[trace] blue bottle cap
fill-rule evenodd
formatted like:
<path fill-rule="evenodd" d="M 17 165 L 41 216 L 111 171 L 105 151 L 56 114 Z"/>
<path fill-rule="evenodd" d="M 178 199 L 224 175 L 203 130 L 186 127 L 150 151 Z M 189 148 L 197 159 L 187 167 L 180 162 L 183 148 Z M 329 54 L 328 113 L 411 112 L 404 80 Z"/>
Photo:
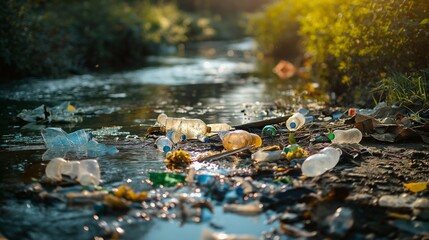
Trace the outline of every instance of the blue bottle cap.
<path fill-rule="evenodd" d="M 290 124 L 291 129 L 292 128 L 296 128 L 296 124 L 297 123 L 293 122 L 291 123 Z"/>
<path fill-rule="evenodd" d="M 170 146 L 164 146 L 163 149 L 164 152 L 169 152 L 171 150 Z"/>

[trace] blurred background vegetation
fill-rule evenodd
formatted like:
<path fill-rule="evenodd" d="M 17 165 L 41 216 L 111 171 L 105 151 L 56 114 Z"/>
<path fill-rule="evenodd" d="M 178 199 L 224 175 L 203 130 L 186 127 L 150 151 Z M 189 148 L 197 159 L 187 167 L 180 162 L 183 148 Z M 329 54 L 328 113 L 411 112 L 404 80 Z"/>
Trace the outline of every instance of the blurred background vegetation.
<path fill-rule="evenodd" d="M 240 37 L 244 34 L 239 17 L 240 13 L 254 11 L 269 0 L 245 0 L 239 1 L 217 0 L 173 0 L 167 1 L 129 0 L 4 0 L 0 4 L 0 68 L 2 75 L 2 80 L 13 78 L 32 77 L 55 77 L 92 71 L 113 71 L 128 68 L 141 67 L 145 56 L 149 54 L 160 54 L 167 50 L 169 46 L 187 42 Z"/>
<path fill-rule="evenodd" d="M 376 101 L 385 100 L 388 93 L 392 93 L 392 86 L 403 88 L 395 90 L 403 91 L 410 96 L 414 93 L 425 94 L 422 98 L 427 99 L 427 91 L 414 91 L 414 89 L 428 89 L 429 47 L 429 2 L 417 0 L 352 0 L 348 1 L 336 0 L 279 0 L 266 7 L 264 11 L 249 16 L 248 32 L 254 35 L 265 54 L 289 60 L 299 65 L 309 68 L 310 78 L 322 84 L 326 90 L 336 92 L 340 99 L 346 97 L 353 101 L 357 98 L 364 96 L 371 97 L 367 90 L 372 88 Z M 407 78 L 411 84 L 392 84 L 396 82 L 403 82 Z M 401 99 L 390 96 L 386 99 L 393 102 Z M 355 94 L 353 99 L 350 94 Z"/>
<path fill-rule="evenodd" d="M 150 54 L 160 54 L 179 44 L 196 41 L 227 39 L 234 39 L 249 35 L 255 38 L 264 57 L 269 57 L 276 60 L 287 60 L 306 73 L 298 75 L 319 83 L 323 89 L 337 93 L 338 99 L 346 97 L 352 100 L 364 96 L 370 96 L 376 101 L 388 99 L 394 103 L 395 98 L 385 96 L 392 92 L 392 84 L 409 79 L 413 84 L 396 84 L 395 86 L 407 87 L 406 92 L 424 94 L 421 99 L 428 99 L 429 39 L 429 2 L 418 0 L 260 0 L 102 0 L 3 0 L 0 4 L 0 70 L 4 79 L 28 77 L 53 77 L 90 72 L 108 72 L 144 66 L 144 57 Z M 373 89 L 372 94 L 368 94 L 368 89 Z"/>

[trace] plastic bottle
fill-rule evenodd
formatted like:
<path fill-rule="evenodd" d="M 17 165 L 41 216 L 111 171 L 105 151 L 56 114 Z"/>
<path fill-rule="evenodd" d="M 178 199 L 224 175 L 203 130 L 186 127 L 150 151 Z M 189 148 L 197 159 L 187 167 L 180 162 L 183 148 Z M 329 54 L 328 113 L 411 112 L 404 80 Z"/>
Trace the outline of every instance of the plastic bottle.
<path fill-rule="evenodd" d="M 302 127 L 305 123 L 306 120 L 304 115 L 298 112 L 299 113 L 294 113 L 286 122 L 286 127 L 291 131 L 295 131 Z"/>
<path fill-rule="evenodd" d="M 301 168 L 303 175 L 311 177 L 318 176 L 335 167 L 339 161 L 339 159 L 342 153 L 341 149 L 331 147 L 327 147 L 322 149 L 319 153 L 309 156 L 303 163 Z"/>
<path fill-rule="evenodd" d="M 207 124 L 207 128 L 208 127 L 210 128 L 210 132 L 217 132 L 224 131 L 228 131 L 232 129 L 233 129 L 229 124 L 223 123 L 216 123 L 214 124 Z"/>
<path fill-rule="evenodd" d="M 360 130 L 356 128 L 350 128 L 352 129 L 344 130 L 334 130 L 333 132 L 328 135 L 328 138 L 333 142 L 331 143 L 336 143 L 340 144 L 345 143 L 359 143 L 362 139 L 362 134 Z"/>
<path fill-rule="evenodd" d="M 251 159 L 257 162 L 270 161 L 275 161 L 280 159 L 285 158 L 285 152 L 284 154 L 283 150 L 276 150 L 274 151 L 258 151 L 254 153 L 251 155 Z"/>
<path fill-rule="evenodd" d="M 218 132 L 218 135 L 221 140 L 222 140 L 225 135 L 231 131 L 228 130 L 226 131 L 222 131 Z"/>
<path fill-rule="evenodd" d="M 80 161 L 68 161 L 62 165 L 62 167 L 61 171 L 63 175 L 71 176 L 70 177 L 71 179 L 75 179 L 79 176 L 80 166 Z"/>
<path fill-rule="evenodd" d="M 178 131 L 172 130 L 168 130 L 166 136 L 175 144 L 182 141 L 186 140 L 186 135 Z"/>
<path fill-rule="evenodd" d="M 161 136 L 156 139 L 155 144 L 158 150 L 164 152 L 168 152 L 172 149 L 173 143 L 167 136 Z"/>
<path fill-rule="evenodd" d="M 67 161 L 62 158 L 53 158 L 48 164 L 45 169 L 45 173 L 47 178 L 57 181 L 61 181 L 62 179 L 62 171 L 63 165 L 67 163 Z"/>
<path fill-rule="evenodd" d="M 226 150 L 234 150 L 240 148 L 242 148 L 248 146 L 253 145 L 253 148 L 257 148 L 261 146 L 262 144 L 262 139 L 256 134 L 250 133 L 244 130 L 236 130 L 228 132 L 224 135 L 222 141 L 223 145 Z"/>
<path fill-rule="evenodd" d="M 167 115 L 163 113 L 159 115 L 157 119 L 158 123 L 164 126 L 166 131 L 173 130 L 181 132 L 185 134 L 187 139 L 197 139 L 197 136 L 202 135 L 206 135 L 207 132 L 210 132 L 210 130 L 207 126 L 202 120 L 198 119 L 194 119 L 176 118 L 167 117 Z"/>
<path fill-rule="evenodd" d="M 98 163 L 96 159 L 87 159 L 85 160 L 81 160 L 79 166 L 79 173 L 77 179 L 82 185 L 95 185 L 95 186 L 99 185 L 100 181 L 100 171 Z"/>
<path fill-rule="evenodd" d="M 262 130 L 262 136 L 275 136 L 277 133 L 277 129 L 272 125 L 266 125 Z"/>
<path fill-rule="evenodd" d="M 98 163 L 96 159 L 89 159 L 78 161 L 68 161 L 62 158 L 53 158 L 48 164 L 45 170 L 46 177 L 56 181 L 61 181 L 63 175 L 68 176 L 73 179 L 77 179 L 82 185 L 99 185 L 100 181 L 100 171 Z"/>

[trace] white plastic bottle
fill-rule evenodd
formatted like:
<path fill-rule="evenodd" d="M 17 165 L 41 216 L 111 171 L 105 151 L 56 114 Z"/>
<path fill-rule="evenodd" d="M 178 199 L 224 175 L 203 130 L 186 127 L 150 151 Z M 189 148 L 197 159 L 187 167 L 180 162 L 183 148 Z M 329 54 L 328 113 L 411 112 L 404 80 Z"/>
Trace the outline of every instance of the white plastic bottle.
<path fill-rule="evenodd" d="M 161 136 L 156 139 L 155 144 L 158 150 L 164 152 L 168 152 L 172 149 L 173 143 L 167 136 Z"/>
<path fill-rule="evenodd" d="M 163 113 L 158 116 L 157 121 L 160 124 L 164 126 L 166 131 L 173 130 L 181 132 L 185 134 L 187 139 L 197 139 L 198 136 L 202 135 L 206 135 L 206 132 L 207 134 L 209 128 L 207 126 L 202 120 L 198 119 L 194 119 L 176 118 L 168 117 L 165 113 L 164 115 Z"/>
<path fill-rule="evenodd" d="M 79 171 L 77 179 L 80 183 L 82 185 L 93 185 L 98 186 L 100 182 L 100 171 L 98 163 L 96 159 L 87 159 L 85 160 L 81 160 L 79 166 Z"/>
<path fill-rule="evenodd" d="M 362 139 L 362 134 L 360 130 L 356 128 L 350 128 L 352 129 L 344 130 L 335 130 L 330 134 L 328 136 L 330 140 L 331 138 L 332 143 L 342 144 L 343 143 L 359 143 Z"/>
<path fill-rule="evenodd" d="M 339 159 L 342 153 L 341 149 L 330 147 L 326 147 L 320 151 L 316 154 L 309 156 L 302 164 L 301 168 L 303 175 L 311 177 L 318 176 L 335 167 L 339 161 Z"/>
<path fill-rule="evenodd" d="M 304 115 L 298 112 L 299 113 L 294 113 L 286 122 L 286 127 L 291 131 L 295 131 L 302 127 L 305 124 L 306 120 Z"/>

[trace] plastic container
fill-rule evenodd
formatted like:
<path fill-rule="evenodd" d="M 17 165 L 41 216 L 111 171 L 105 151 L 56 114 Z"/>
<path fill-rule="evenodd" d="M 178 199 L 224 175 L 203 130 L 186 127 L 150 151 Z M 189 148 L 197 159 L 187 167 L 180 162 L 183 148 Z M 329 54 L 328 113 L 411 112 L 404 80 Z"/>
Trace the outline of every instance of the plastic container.
<path fill-rule="evenodd" d="M 44 141 L 48 149 L 59 148 L 67 148 L 80 146 L 84 145 L 89 142 L 90 136 L 83 129 L 73 132 L 69 134 L 60 128 L 45 128 L 47 129 L 42 129 L 41 133 Z"/>
<path fill-rule="evenodd" d="M 228 131 L 232 129 L 233 129 L 229 124 L 223 123 L 216 123 L 214 124 L 207 124 L 207 128 L 208 127 L 210 128 L 210 132 L 217 132 L 224 131 Z"/>
<path fill-rule="evenodd" d="M 262 136 L 275 136 L 277 133 L 277 129 L 272 125 L 266 125 L 262 130 Z"/>
<path fill-rule="evenodd" d="M 158 150 L 164 152 L 168 152 L 172 149 L 173 143 L 167 136 L 161 136 L 156 139 L 155 144 Z"/>
<path fill-rule="evenodd" d="M 233 130 L 235 131 L 230 131 L 223 136 L 222 141 L 223 145 L 226 150 L 233 150 L 253 145 L 253 149 L 260 147 L 262 144 L 262 139 L 256 134 L 250 133 L 244 130 Z"/>
<path fill-rule="evenodd" d="M 356 128 L 350 128 L 352 129 L 344 130 L 335 130 L 331 133 L 328 136 L 328 137 L 332 142 L 333 143 L 341 144 L 346 143 L 359 143 L 362 139 L 362 134 L 360 130 Z"/>
<path fill-rule="evenodd" d="M 295 131 L 302 127 L 305 124 L 306 120 L 304 115 L 298 112 L 298 113 L 293 114 L 286 122 L 286 127 L 291 131 Z"/>
<path fill-rule="evenodd" d="M 60 181 L 63 179 L 63 175 L 69 176 L 72 179 L 76 179 L 83 185 L 99 185 L 100 181 L 100 171 L 98 163 L 96 159 L 89 159 L 78 161 L 68 161 L 62 158 L 53 158 L 48 164 L 45 170 L 46 177 L 56 181 Z"/>
<path fill-rule="evenodd" d="M 284 154 L 283 150 L 276 150 L 274 151 L 258 151 L 251 155 L 251 159 L 257 162 L 270 161 L 274 161 L 285 158 L 285 152 Z"/>
<path fill-rule="evenodd" d="M 79 171 L 77 179 L 80 183 L 82 185 L 95 185 L 95 186 L 99 185 L 100 181 L 100 171 L 98 163 L 96 159 L 88 159 L 84 160 L 81 160 L 79 166 Z"/>
<path fill-rule="evenodd" d="M 175 144 L 182 141 L 186 140 L 186 135 L 178 131 L 172 130 L 168 130 L 166 136 Z"/>
<path fill-rule="evenodd" d="M 67 163 L 67 161 L 62 158 L 53 158 L 48 164 L 45 169 L 45 174 L 47 178 L 57 181 L 61 181 L 62 179 L 62 173 L 63 165 Z"/>
<path fill-rule="evenodd" d="M 197 139 L 198 136 L 205 135 L 210 131 L 206 124 L 201 120 L 199 119 L 172 118 L 167 116 L 166 114 L 160 114 L 157 119 L 158 123 L 164 126 L 166 131 L 175 130 L 173 131 L 178 131 L 184 134 L 185 134 L 187 139 Z"/>
<path fill-rule="evenodd" d="M 311 177 L 318 176 L 335 167 L 339 161 L 342 151 L 337 148 L 327 147 L 323 149 L 318 153 L 310 156 L 302 163 L 301 168 L 303 175 Z"/>

